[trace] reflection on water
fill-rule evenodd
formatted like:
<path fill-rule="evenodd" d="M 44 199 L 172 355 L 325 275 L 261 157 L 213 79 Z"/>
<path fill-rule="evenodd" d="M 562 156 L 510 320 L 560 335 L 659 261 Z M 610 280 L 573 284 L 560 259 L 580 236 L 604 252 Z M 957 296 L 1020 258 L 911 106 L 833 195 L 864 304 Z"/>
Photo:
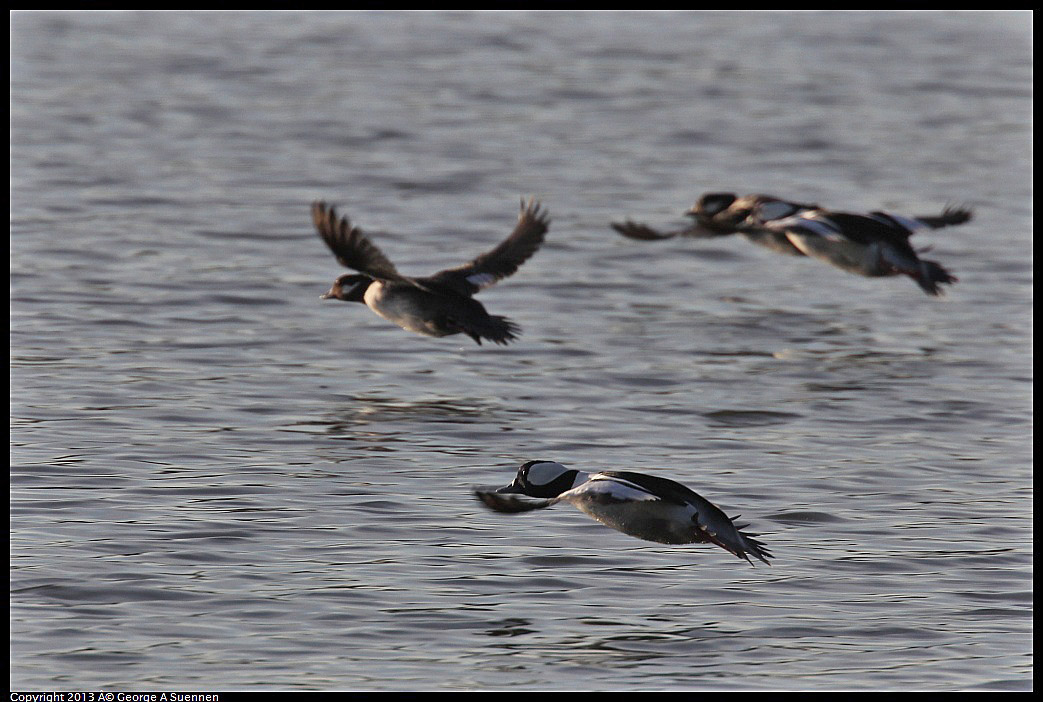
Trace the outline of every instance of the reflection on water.
<path fill-rule="evenodd" d="M 330 423 L 331 429 L 356 424 L 361 425 L 408 421 L 427 422 L 472 423 L 484 421 L 492 410 L 484 401 L 471 398 L 453 398 L 412 401 L 404 401 L 374 396 L 361 395 L 353 398 L 355 404 L 337 413 L 342 419 Z"/>
<path fill-rule="evenodd" d="M 800 417 L 800 415 L 788 413 L 751 410 L 718 410 L 712 412 L 704 413 L 706 417 L 712 420 L 713 424 L 720 426 L 742 427 L 765 426 L 783 424 Z"/>

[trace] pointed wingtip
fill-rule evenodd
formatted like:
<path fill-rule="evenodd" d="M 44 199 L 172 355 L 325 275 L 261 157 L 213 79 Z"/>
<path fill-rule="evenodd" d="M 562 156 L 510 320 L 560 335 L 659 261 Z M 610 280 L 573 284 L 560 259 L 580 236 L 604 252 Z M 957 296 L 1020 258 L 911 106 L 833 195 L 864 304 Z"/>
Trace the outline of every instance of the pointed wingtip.
<path fill-rule="evenodd" d="M 523 196 L 521 199 L 521 209 L 519 215 L 519 222 L 530 219 L 546 228 L 549 227 L 550 221 L 547 211 L 543 208 L 541 202 L 534 196 L 530 196 L 527 201 Z"/>
<path fill-rule="evenodd" d="M 334 206 L 328 204 L 323 200 L 314 200 L 311 205 L 311 212 L 314 224 L 320 231 L 324 227 L 332 228 L 335 224 L 337 220 L 337 214 Z"/>
<path fill-rule="evenodd" d="M 947 204 L 943 210 L 942 217 L 948 219 L 950 225 L 961 224 L 970 221 L 973 217 L 973 209 L 965 205 Z"/>

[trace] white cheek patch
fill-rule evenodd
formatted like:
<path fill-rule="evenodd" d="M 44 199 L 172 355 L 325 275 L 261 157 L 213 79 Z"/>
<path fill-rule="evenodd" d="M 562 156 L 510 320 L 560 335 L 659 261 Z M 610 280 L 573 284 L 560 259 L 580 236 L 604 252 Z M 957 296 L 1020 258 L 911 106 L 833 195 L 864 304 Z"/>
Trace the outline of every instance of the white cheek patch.
<path fill-rule="evenodd" d="M 529 467 L 527 476 L 530 484 L 535 485 L 546 485 L 556 479 L 568 470 L 562 464 L 548 461 L 533 464 Z"/>

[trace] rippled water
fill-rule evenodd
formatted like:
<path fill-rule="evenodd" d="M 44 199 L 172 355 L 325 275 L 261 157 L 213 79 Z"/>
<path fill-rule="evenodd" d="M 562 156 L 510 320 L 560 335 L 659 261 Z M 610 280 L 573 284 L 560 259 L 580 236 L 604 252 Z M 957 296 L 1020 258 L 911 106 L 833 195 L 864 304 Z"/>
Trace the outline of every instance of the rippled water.
<path fill-rule="evenodd" d="M 94 14 L 21 12 L 12 16 L 11 89 L 11 688 L 63 689 L 664 690 L 701 689 L 1029 689 L 1032 684 L 1032 358 L 1031 13 L 466 13 Z M 907 279 L 862 279 L 811 261 L 779 257 L 740 240 L 630 242 L 606 226 L 623 216 L 666 225 L 706 190 L 763 192 L 840 207 L 929 214 L 952 202 L 975 208 L 971 224 L 917 236 L 960 280 L 945 299 L 930 299 Z M 481 294 L 486 306 L 523 326 L 521 340 L 506 349 L 410 335 L 357 306 L 318 300 L 340 269 L 311 228 L 307 203 L 323 197 L 353 215 L 405 273 L 424 274 L 466 261 L 505 237 L 526 194 L 541 198 L 554 220 L 545 246 L 516 276 Z M 505 485 L 521 461 L 549 457 L 581 469 L 633 469 L 678 479 L 750 523 L 777 556 L 772 568 L 752 567 L 715 547 L 647 544 L 605 528 L 566 506 L 518 516 L 489 513 L 469 495 L 473 485 Z"/>

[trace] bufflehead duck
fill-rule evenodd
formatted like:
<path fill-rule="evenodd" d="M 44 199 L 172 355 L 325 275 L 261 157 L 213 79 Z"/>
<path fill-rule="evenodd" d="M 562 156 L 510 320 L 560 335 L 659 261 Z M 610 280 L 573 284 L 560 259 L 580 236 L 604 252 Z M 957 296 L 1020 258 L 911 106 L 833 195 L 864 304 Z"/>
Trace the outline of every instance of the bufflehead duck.
<path fill-rule="evenodd" d="M 612 227 L 624 236 L 645 240 L 670 238 L 676 236 L 711 237 L 739 233 L 751 241 L 780 253 L 812 257 L 853 273 L 871 277 L 901 275 L 910 275 L 929 295 L 942 295 L 940 284 L 957 282 L 956 278 L 936 262 L 921 260 L 908 241 L 911 235 L 924 228 L 934 229 L 961 224 L 971 219 L 973 212 L 964 208 L 947 207 L 940 215 L 907 217 L 878 211 L 862 214 L 829 211 L 817 205 L 787 201 L 768 195 L 747 195 L 739 197 L 732 193 L 705 193 L 686 214 L 695 220 L 691 227 L 661 233 L 644 225 L 628 221 L 622 224 L 613 223 Z"/>
<path fill-rule="evenodd" d="M 751 533 L 745 533 L 717 507 L 685 486 L 671 480 L 647 474 L 623 471 L 584 473 L 553 461 L 533 460 L 521 465 L 512 484 L 496 490 L 475 490 L 476 497 L 492 510 L 513 513 L 549 507 L 559 502 L 567 502 L 605 525 L 637 538 L 666 544 L 713 543 L 751 564 L 750 554 L 769 565 L 770 551 Z"/>
<path fill-rule="evenodd" d="M 338 219 L 335 209 L 321 201 L 312 204 L 312 215 L 316 229 L 341 264 L 360 273 L 341 275 L 321 298 L 364 303 L 377 314 L 407 330 L 424 335 L 440 337 L 464 332 L 480 345 L 483 339 L 504 345 L 516 338 L 519 328 L 506 317 L 489 315 L 482 304 L 471 297 L 481 290 L 514 273 L 542 244 L 549 225 L 549 220 L 536 201 L 531 198 L 527 204 L 523 199 L 518 222 L 510 236 L 493 249 L 479 256 L 469 263 L 421 278 L 411 278 L 401 275 L 390 261 L 346 216 Z"/>
<path fill-rule="evenodd" d="M 705 193 L 684 215 L 694 219 L 690 226 L 669 231 L 661 232 L 645 225 L 627 220 L 623 223 L 611 223 L 612 228 L 627 238 L 643 240 L 658 240 L 678 237 L 710 238 L 739 234 L 754 243 L 784 254 L 799 256 L 805 255 L 789 241 L 785 234 L 756 227 L 755 223 L 792 216 L 800 212 L 819 209 L 817 205 L 785 201 L 770 195 L 752 194 L 739 197 L 733 193 L 721 192 Z"/>
<path fill-rule="evenodd" d="M 943 293 L 939 285 L 956 283 L 958 279 L 936 262 L 921 259 L 909 243 L 909 238 L 920 229 L 934 229 L 961 224 L 970 220 L 973 214 L 968 209 L 948 207 L 939 215 L 908 217 L 877 211 L 861 214 L 823 210 L 802 211 L 786 217 L 750 222 L 749 226 L 759 230 L 783 235 L 804 254 L 849 272 L 870 277 L 908 275 L 928 294 L 938 296 Z"/>

